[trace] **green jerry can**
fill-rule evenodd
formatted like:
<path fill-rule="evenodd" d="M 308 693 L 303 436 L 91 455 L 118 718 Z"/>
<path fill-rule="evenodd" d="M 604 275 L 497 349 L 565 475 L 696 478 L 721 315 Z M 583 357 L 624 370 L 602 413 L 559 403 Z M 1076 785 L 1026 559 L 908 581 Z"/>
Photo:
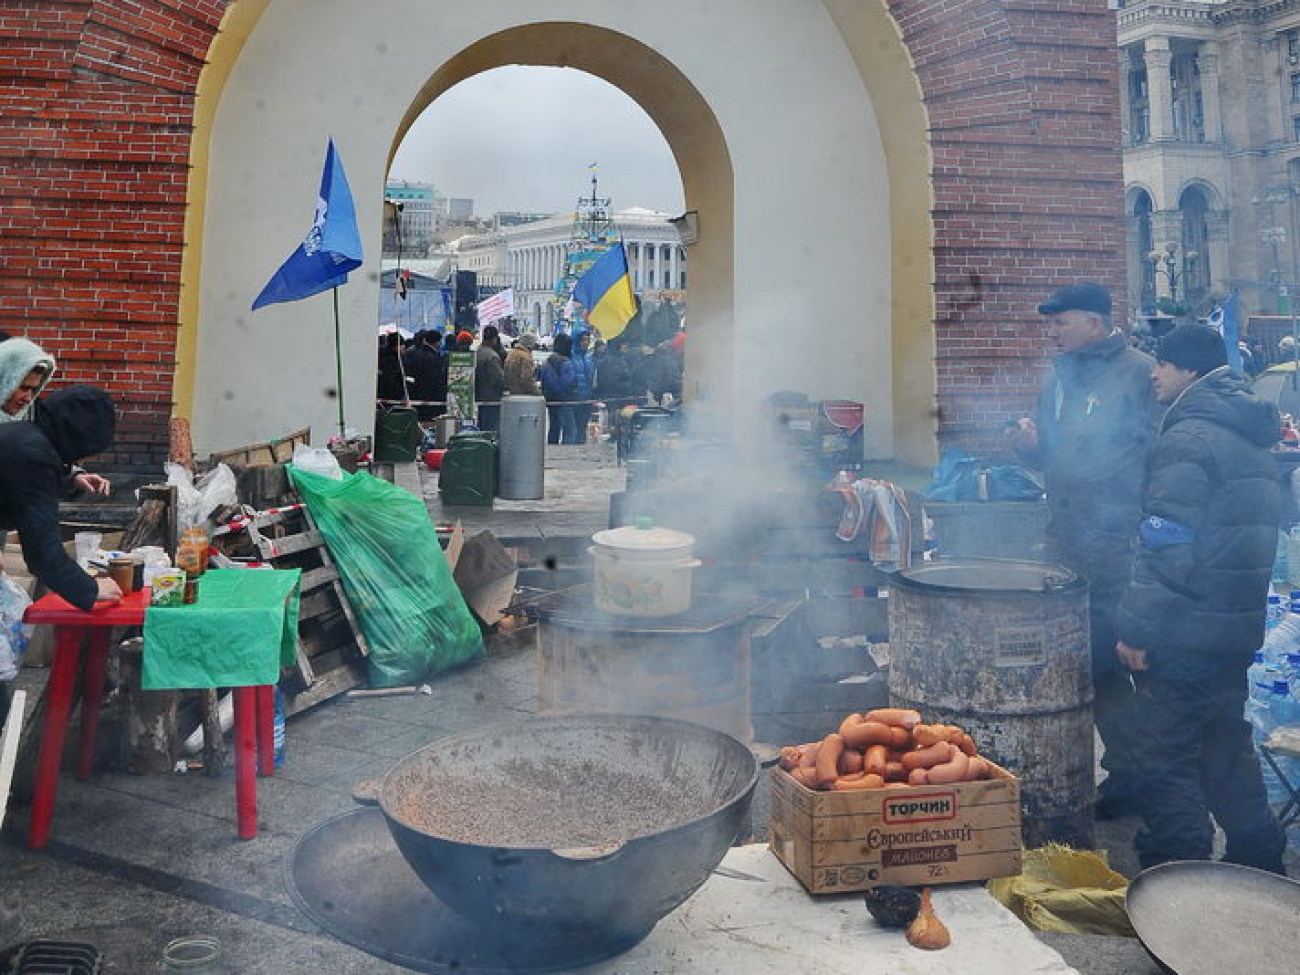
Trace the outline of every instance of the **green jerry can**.
<path fill-rule="evenodd" d="M 498 433 L 490 431 L 469 431 L 451 437 L 441 465 L 439 486 L 443 504 L 451 505 L 468 505 L 491 506 L 496 492 Z"/>
<path fill-rule="evenodd" d="M 414 407 L 399 406 L 390 408 L 382 407 L 376 409 L 373 460 L 384 463 L 413 462 L 422 439 L 422 431 L 418 421 L 418 414 Z"/>

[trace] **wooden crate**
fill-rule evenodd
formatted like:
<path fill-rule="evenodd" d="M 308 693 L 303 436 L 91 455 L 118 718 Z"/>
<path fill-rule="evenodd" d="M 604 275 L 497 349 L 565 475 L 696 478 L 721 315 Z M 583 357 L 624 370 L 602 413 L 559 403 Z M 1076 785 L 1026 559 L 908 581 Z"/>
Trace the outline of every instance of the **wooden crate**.
<path fill-rule="evenodd" d="M 1021 873 L 1021 818 L 1018 780 L 996 765 L 993 779 L 939 786 L 835 792 L 807 789 L 778 767 L 770 770 L 770 849 L 812 895 L 855 892 L 883 884 L 928 885 L 978 880 Z"/>
<path fill-rule="evenodd" d="M 291 715 L 366 682 L 368 646 L 342 584 L 339 573 L 324 540 L 305 506 L 293 506 L 258 513 L 243 522 L 237 535 L 262 559 L 276 568 L 298 568 L 302 569 L 296 661 L 292 673 L 279 683 L 285 699 L 286 715 Z M 219 529 L 214 539 L 219 548 L 232 535 L 227 529 Z M 238 554 L 238 548 L 231 545 L 226 554 Z"/>

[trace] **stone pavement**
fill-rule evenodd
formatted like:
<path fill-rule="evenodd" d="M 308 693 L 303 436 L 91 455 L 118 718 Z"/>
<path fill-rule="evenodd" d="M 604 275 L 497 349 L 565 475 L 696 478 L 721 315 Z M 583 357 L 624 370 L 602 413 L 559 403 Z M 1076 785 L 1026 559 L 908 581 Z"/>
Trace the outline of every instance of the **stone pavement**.
<path fill-rule="evenodd" d="M 274 776 L 258 781 L 260 833 L 251 842 L 236 839 L 233 778 L 196 774 L 151 777 L 99 772 L 86 782 L 62 776 L 49 848 L 38 852 L 25 849 L 26 806 L 11 805 L 0 842 L 0 897 L 16 896 L 25 921 L 20 937 L 89 941 L 105 953 L 106 972 L 139 975 L 156 970 L 164 946 L 173 938 L 200 933 L 216 936 L 225 945 L 228 973 L 383 973 L 404 971 L 322 933 L 295 905 L 286 888 L 286 871 L 295 842 L 312 825 L 355 807 L 350 793 L 357 782 L 382 775 L 396 760 L 440 736 L 524 716 L 538 708 L 536 664 L 525 642 L 500 640 L 488 656 L 431 680 L 431 695 L 333 700 L 288 720 L 285 760 Z M 468 533 L 488 529 L 500 538 L 571 550 L 594 531 L 607 526 L 607 492 L 621 488 L 622 473 L 603 444 L 547 451 L 546 497 L 539 502 L 499 502 L 491 508 L 442 508 L 436 494 L 436 476 L 404 464 L 393 478 L 424 495 L 436 522 L 461 521 Z M 1078 971 L 1098 975 L 1138 975 L 1156 971 L 1136 941 L 1080 935 L 1043 935 L 1042 939 Z M 1100 825 L 1099 844 L 1109 849 L 1117 869 L 1131 876 L 1132 820 Z M 31 667 L 22 673 L 22 685 L 35 692 L 44 685 L 45 672 Z M 755 817 L 754 839 L 763 840 L 762 812 Z"/>

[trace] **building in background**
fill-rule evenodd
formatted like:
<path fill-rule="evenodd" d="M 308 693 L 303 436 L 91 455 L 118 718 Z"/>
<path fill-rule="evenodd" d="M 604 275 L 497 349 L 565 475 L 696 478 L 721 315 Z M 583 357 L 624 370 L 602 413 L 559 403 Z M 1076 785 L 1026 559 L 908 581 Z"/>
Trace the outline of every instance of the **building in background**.
<path fill-rule="evenodd" d="M 572 244 L 574 213 L 569 211 L 522 223 L 499 221 L 493 231 L 463 237 L 452 243 L 456 268 L 476 271 L 480 288 L 495 291 L 512 286 L 515 290 L 516 319 L 521 327 L 547 335 L 551 333 L 562 309 L 556 307 L 556 286 L 565 273 L 565 263 Z M 687 283 L 686 254 L 677 225 L 667 212 L 634 207 L 610 213 L 617 234 L 625 243 L 634 292 L 646 303 L 684 303 Z"/>
<path fill-rule="evenodd" d="M 400 180 L 387 182 L 385 186 L 385 199 L 397 212 L 397 220 L 385 220 L 383 249 L 385 256 L 398 253 L 422 256 L 426 254 L 438 231 L 440 213 L 445 219 L 447 200 L 438 195 L 433 184 Z"/>
<path fill-rule="evenodd" d="M 1300 272 L 1300 3 L 1247 0 L 1126 0 L 1117 12 L 1130 314 L 1204 314 L 1230 291 L 1240 291 L 1243 308 L 1250 314 L 1287 315 Z"/>

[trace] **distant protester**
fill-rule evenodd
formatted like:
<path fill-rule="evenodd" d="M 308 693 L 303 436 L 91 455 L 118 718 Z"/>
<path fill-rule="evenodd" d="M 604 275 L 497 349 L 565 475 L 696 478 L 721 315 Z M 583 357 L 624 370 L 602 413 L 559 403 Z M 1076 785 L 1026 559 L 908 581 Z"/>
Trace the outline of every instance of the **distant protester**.
<path fill-rule="evenodd" d="M 541 394 L 536 375 L 537 369 L 533 354 L 537 341 L 534 333 L 525 333 L 517 338 L 513 346 L 507 355 L 504 366 L 505 392 L 514 395 L 536 396 Z"/>
<path fill-rule="evenodd" d="M 569 444 L 577 442 L 572 403 L 575 395 L 576 383 L 573 365 L 569 356 L 572 349 L 572 340 L 568 334 L 560 333 L 554 337 L 553 350 L 540 371 L 540 384 L 548 405 L 548 420 L 547 443 L 552 444 Z"/>
<path fill-rule="evenodd" d="M 498 351 L 501 347 L 498 329 L 492 325 L 484 327 L 480 344 L 476 352 L 475 371 L 475 397 L 478 403 L 478 425 L 481 430 L 490 431 L 498 430 L 500 425 L 500 401 L 505 389 L 505 377 L 502 356 Z"/>

